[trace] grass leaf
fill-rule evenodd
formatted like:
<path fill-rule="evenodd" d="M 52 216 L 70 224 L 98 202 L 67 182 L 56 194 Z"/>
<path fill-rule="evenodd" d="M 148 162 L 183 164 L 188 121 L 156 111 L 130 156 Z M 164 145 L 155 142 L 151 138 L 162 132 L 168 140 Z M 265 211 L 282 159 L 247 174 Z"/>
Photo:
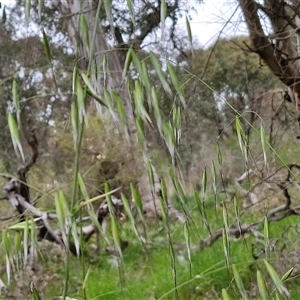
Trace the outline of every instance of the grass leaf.
<path fill-rule="evenodd" d="M 42 32 L 43 38 L 43 42 L 46 55 L 49 63 L 50 63 L 51 65 L 52 61 L 51 51 L 48 38 L 43 28 Z"/>
<path fill-rule="evenodd" d="M 238 271 L 235 264 L 233 264 L 232 267 L 234 277 L 236 284 L 241 296 L 242 296 L 243 299 L 248 299 L 248 297 L 246 293 L 246 291 L 243 284 L 242 280 Z"/>
<path fill-rule="evenodd" d="M 265 166 L 267 166 L 267 162 L 266 147 L 266 137 L 264 127 L 262 124 L 260 128 L 260 133 L 262 148 L 263 152 L 264 162 Z"/>
<path fill-rule="evenodd" d="M 264 260 L 264 263 L 269 274 L 273 282 L 274 283 L 277 290 L 280 294 L 282 296 L 289 298 L 290 294 L 286 287 L 284 285 L 282 281 L 279 277 L 277 273 L 271 264 L 266 260 Z"/>
<path fill-rule="evenodd" d="M 90 198 L 85 185 L 81 175 L 82 174 L 78 173 L 78 177 L 77 178 L 79 187 L 82 194 L 84 198 L 85 201 L 86 199 L 86 202 L 89 198 L 90 200 Z"/>
<path fill-rule="evenodd" d="M 267 300 L 269 297 L 267 292 L 266 287 L 264 280 L 260 271 L 258 269 L 257 274 L 257 281 L 259 290 L 260 298 L 260 299 L 265 300 Z"/>
<path fill-rule="evenodd" d="M 20 109 L 19 94 L 17 82 L 14 79 L 13 81 L 12 93 L 13 97 L 13 104 L 16 110 L 17 121 L 20 127 Z"/>
<path fill-rule="evenodd" d="M 192 56 L 194 56 L 193 49 L 193 38 L 190 24 L 188 16 L 186 14 L 185 19 L 186 27 L 188 35 L 188 39 L 190 43 L 190 45 L 192 52 Z"/>
<path fill-rule="evenodd" d="M 24 163 L 25 161 L 25 159 L 22 146 L 21 143 L 19 133 L 17 124 L 15 119 L 11 113 L 9 113 L 8 116 L 8 122 L 10 133 L 12 139 L 14 150 L 18 157 L 19 153 L 22 159 Z"/>
<path fill-rule="evenodd" d="M 90 48 L 89 35 L 89 31 L 87 23 L 85 14 L 81 14 L 80 17 L 80 31 L 82 38 L 82 39 L 84 43 L 88 50 Z M 105 0 L 104 2 L 106 2 Z"/>
<path fill-rule="evenodd" d="M 71 121 L 72 127 L 73 139 L 75 151 L 77 148 L 77 146 L 79 138 L 79 119 L 78 110 L 78 106 L 76 101 L 73 101 L 71 105 Z"/>
<path fill-rule="evenodd" d="M 25 19 L 27 25 L 28 23 L 30 14 L 31 6 L 31 0 L 26 0 L 25 7 Z"/>
<path fill-rule="evenodd" d="M 127 52 L 125 61 L 124 66 L 122 77 L 124 81 L 125 77 L 126 79 L 127 72 L 128 72 L 132 61 L 132 57 L 131 52 L 132 54 L 132 49 L 130 48 Z"/>
<path fill-rule="evenodd" d="M 162 84 L 165 91 L 171 96 L 172 96 L 172 92 L 169 85 L 161 68 L 161 65 L 155 54 L 152 52 L 150 52 L 150 58 L 153 66 Z"/>
<path fill-rule="evenodd" d="M 178 94 L 181 101 L 181 103 L 184 109 L 186 108 L 186 102 L 184 96 L 184 95 L 181 84 L 180 83 L 176 72 L 173 66 L 170 62 L 167 62 L 167 66 L 171 80 L 175 89 Z"/>
<path fill-rule="evenodd" d="M 85 122 L 87 125 L 87 120 L 86 103 L 86 97 L 83 89 L 81 84 L 78 79 L 76 82 L 76 91 L 77 99 L 78 111 L 78 115 L 80 123 Z"/>

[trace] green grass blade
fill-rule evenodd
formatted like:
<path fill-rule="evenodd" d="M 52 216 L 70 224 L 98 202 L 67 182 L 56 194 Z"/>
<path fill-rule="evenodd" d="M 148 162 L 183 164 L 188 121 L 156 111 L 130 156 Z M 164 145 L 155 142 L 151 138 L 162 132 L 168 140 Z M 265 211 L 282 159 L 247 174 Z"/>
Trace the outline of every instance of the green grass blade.
<path fill-rule="evenodd" d="M 55 204 L 56 212 L 60 229 L 61 229 L 62 235 L 63 240 L 65 245 L 68 245 L 68 241 L 66 233 L 66 225 L 71 226 L 69 217 L 70 215 L 68 204 L 64 194 L 63 191 L 58 191 L 60 192 L 55 195 Z"/>
<path fill-rule="evenodd" d="M 103 99 L 99 98 L 99 97 L 92 93 L 90 92 L 92 91 L 88 90 L 86 91 L 89 96 L 95 100 L 101 105 L 107 108 L 108 108 L 108 106 Z"/>
<path fill-rule="evenodd" d="M 173 127 L 176 143 L 179 144 L 181 139 L 181 108 L 176 106 L 174 106 L 172 111 L 173 121 Z"/>
<path fill-rule="evenodd" d="M 153 66 L 162 84 L 165 91 L 171 96 L 172 96 L 172 92 L 167 81 L 163 72 L 161 68 L 161 65 L 155 54 L 152 52 L 150 52 L 150 58 Z"/>
<path fill-rule="evenodd" d="M 223 162 L 222 157 L 222 151 L 221 151 L 219 143 L 217 141 L 216 146 L 218 161 L 219 165 L 222 165 L 222 160 Z"/>
<path fill-rule="evenodd" d="M 185 19 L 186 27 L 188 35 L 188 39 L 190 43 L 190 46 L 192 51 L 192 55 L 194 56 L 193 49 L 193 38 L 190 24 L 189 20 L 187 15 L 186 14 Z"/>
<path fill-rule="evenodd" d="M 141 78 L 142 81 L 144 86 L 145 86 L 148 96 L 149 95 L 151 94 L 151 86 L 149 74 L 147 65 L 145 61 L 142 61 L 141 64 L 142 73 Z M 149 108 L 151 108 L 152 104 L 152 102 L 150 101 L 148 101 Z M 149 98 L 151 97 L 147 97 Z"/>
<path fill-rule="evenodd" d="M 135 86 L 133 94 L 134 101 L 135 107 L 135 115 L 139 118 L 140 118 L 145 122 L 152 124 L 151 118 L 149 116 L 145 108 L 144 103 L 144 95 L 140 84 L 139 81 L 136 80 L 135 82 Z"/>
<path fill-rule="evenodd" d="M 86 99 L 84 91 L 80 82 L 77 79 L 76 84 L 76 93 L 77 97 L 78 113 L 80 123 L 85 122 L 86 126 L 87 124 L 87 118 L 86 105 L 85 103 Z"/>
<path fill-rule="evenodd" d="M 76 101 L 73 101 L 71 105 L 71 116 L 72 132 L 73 136 L 74 148 L 76 151 L 78 143 L 79 139 L 79 121 L 78 106 Z"/>
<path fill-rule="evenodd" d="M 154 182 L 154 177 L 153 166 L 150 160 L 148 159 L 147 158 L 146 165 L 148 174 L 150 182 L 152 186 L 153 187 L 154 187 L 155 181 Z"/>
<path fill-rule="evenodd" d="M 14 79 L 13 81 L 12 93 L 13 97 L 13 104 L 14 106 L 16 111 L 17 121 L 20 127 L 20 109 L 19 94 L 17 82 Z"/>
<path fill-rule="evenodd" d="M 280 294 L 277 289 L 275 292 L 275 300 L 283 300 L 282 296 Z"/>
<path fill-rule="evenodd" d="M 260 298 L 260 299 L 264 300 L 268 300 L 269 298 L 269 296 L 267 292 L 266 287 L 264 280 L 260 271 L 258 269 L 257 274 L 257 281 L 259 290 Z"/>
<path fill-rule="evenodd" d="M 244 134 L 240 120 L 238 116 L 235 117 L 235 122 L 236 132 L 237 134 L 240 147 L 240 148 L 243 152 L 244 149 L 243 144 L 243 136 Z"/>
<path fill-rule="evenodd" d="M 162 197 L 166 204 L 167 202 L 168 204 L 168 197 L 166 183 L 164 179 L 165 178 L 161 178 L 160 182 L 161 184 L 161 193 Z"/>
<path fill-rule="evenodd" d="M 24 230 L 23 245 L 23 249 L 24 265 L 28 264 L 27 263 L 28 257 L 29 239 L 29 235 L 30 231 L 29 225 L 29 221 L 27 218 L 24 223 Z"/>
<path fill-rule="evenodd" d="M 108 68 L 108 64 L 107 55 L 105 54 L 104 53 L 102 62 L 103 70 L 103 78 L 104 86 L 108 85 L 107 84 L 107 80 Z M 97 62 L 96 60 L 94 64 L 95 66 L 97 69 Z M 96 73 L 98 73 L 97 70 Z"/>
<path fill-rule="evenodd" d="M 184 223 L 184 234 L 186 246 L 187 251 L 187 255 L 189 263 L 190 271 L 190 276 L 191 278 L 192 265 L 191 248 L 190 238 L 190 234 L 189 229 L 187 223 Z"/>
<path fill-rule="evenodd" d="M 85 14 L 81 14 L 80 17 L 80 31 L 82 39 L 84 43 L 88 50 L 90 48 L 89 33 L 89 31 L 87 23 Z M 106 2 L 105 0 L 104 2 Z"/>
<path fill-rule="evenodd" d="M 165 226 L 167 223 L 167 211 L 164 199 L 161 197 L 159 197 L 160 211 L 162 220 Z"/>
<path fill-rule="evenodd" d="M 122 259 L 123 255 L 122 253 L 121 242 L 120 234 L 118 225 L 116 220 L 113 216 L 111 220 L 112 232 L 113 238 L 115 247 L 118 252 L 120 258 Z"/>
<path fill-rule="evenodd" d="M 17 266 L 17 270 L 21 269 L 20 268 L 20 265 L 22 261 L 22 246 L 21 235 L 19 231 L 17 231 L 15 232 L 14 243 L 14 249 L 15 255 L 17 259 L 16 258 Z"/>
<path fill-rule="evenodd" d="M 294 269 L 294 267 L 293 267 L 287 271 L 282 277 L 281 279 L 283 282 L 288 279 L 291 275 Z"/>
<path fill-rule="evenodd" d="M 263 230 L 264 234 L 265 250 L 266 256 L 268 259 L 270 249 L 269 248 L 270 244 L 269 229 L 269 222 L 267 217 L 266 216 L 264 222 L 264 226 Z"/>
<path fill-rule="evenodd" d="M 105 102 L 107 105 L 108 111 L 109 109 L 110 114 L 115 121 L 117 121 L 118 118 L 117 117 L 114 110 L 114 104 L 110 91 L 108 89 L 104 89 L 104 96 Z"/>
<path fill-rule="evenodd" d="M 231 299 L 226 289 L 222 289 L 222 299 L 225 300 L 231 300 Z"/>
<path fill-rule="evenodd" d="M 121 240 L 119 227 L 118 225 L 115 214 L 111 198 L 110 191 L 109 187 L 107 183 L 105 183 L 105 187 L 106 199 L 108 206 L 111 219 L 111 227 L 114 244 L 119 256 L 121 259 L 122 261 L 123 253 L 122 255 Z"/>
<path fill-rule="evenodd" d="M 205 168 L 202 175 L 202 183 L 201 190 L 203 198 L 204 199 L 206 194 L 207 186 L 207 173 L 206 168 Z"/>
<path fill-rule="evenodd" d="M 134 2 L 131 0 L 127 0 L 127 5 L 132 22 L 134 28 L 135 26 L 135 16 L 133 6 L 134 6 Z"/>
<path fill-rule="evenodd" d="M 85 290 L 87 286 L 87 282 L 91 271 L 91 265 L 90 265 L 85 275 L 84 280 L 82 284 L 82 289 Z"/>
<path fill-rule="evenodd" d="M 249 299 L 246 293 L 246 291 L 243 284 L 242 280 L 238 271 L 235 264 L 233 264 L 232 267 L 234 277 L 236 284 L 241 296 L 242 296 L 243 299 Z"/>
<path fill-rule="evenodd" d="M 167 66 L 171 80 L 175 89 L 178 94 L 181 101 L 181 103 L 184 109 L 186 108 L 186 103 L 184 95 L 183 90 L 180 83 L 178 78 L 177 73 L 175 70 L 173 66 L 170 62 L 167 62 Z"/>
<path fill-rule="evenodd" d="M 11 273 L 12 269 L 11 262 L 12 250 L 11 239 L 9 234 L 4 228 L 2 231 L 2 241 L 5 253 L 6 268 L 6 272 L 8 284 L 10 283 L 11 279 Z"/>
<path fill-rule="evenodd" d="M 78 177 L 77 178 L 79 187 L 82 194 L 84 198 L 85 201 L 86 199 L 86 201 L 90 199 L 90 198 L 85 185 L 82 177 L 80 173 L 78 173 Z"/>
<path fill-rule="evenodd" d="M 39 22 L 41 22 L 41 19 L 42 9 L 44 5 L 44 0 L 38 0 L 38 12 Z"/>
<path fill-rule="evenodd" d="M 266 136 L 265 132 L 264 127 L 262 124 L 260 128 L 260 133 L 262 148 L 263 152 L 264 162 L 265 166 L 267 166 L 267 162 L 266 147 Z"/>
<path fill-rule="evenodd" d="M 90 92 L 94 95 L 96 95 L 97 94 L 92 85 L 88 77 L 85 73 L 81 73 L 81 76 L 83 80 Z"/>
<path fill-rule="evenodd" d="M 75 94 L 76 90 L 76 83 L 78 79 L 78 68 L 77 63 L 76 61 L 74 68 L 73 67 L 72 78 L 72 93 Z"/>
<path fill-rule="evenodd" d="M 162 127 L 162 121 L 161 110 L 159 106 L 159 102 L 158 98 L 157 93 L 154 87 L 153 86 L 151 92 L 152 98 L 152 102 L 154 110 L 154 115 L 156 122 L 157 127 L 161 136 L 163 136 Z"/>
<path fill-rule="evenodd" d="M 266 260 L 264 260 L 264 263 L 269 274 L 273 282 L 274 283 L 277 290 L 280 294 L 282 296 L 288 298 L 290 297 L 290 294 L 286 287 L 284 285 L 282 281 L 279 277 L 277 273 L 271 264 Z"/>
<path fill-rule="evenodd" d="M 130 188 L 132 197 L 132 200 L 135 204 L 140 214 L 143 215 L 143 206 L 141 197 L 138 191 L 131 182 L 130 184 Z"/>
<path fill-rule="evenodd" d="M 172 159 L 173 161 L 175 156 L 176 140 L 172 126 L 169 122 L 163 122 L 163 130 L 165 142 L 169 152 Z"/>
<path fill-rule="evenodd" d="M 121 197 L 123 204 L 124 210 L 126 214 L 130 221 L 132 227 L 135 234 L 138 238 L 143 244 L 145 243 L 145 239 L 141 238 L 141 236 L 139 232 L 137 227 L 136 222 L 133 215 L 130 207 L 129 202 L 126 196 L 125 196 L 122 192 Z"/>
<path fill-rule="evenodd" d="M 30 15 L 31 5 L 31 0 L 26 0 L 25 7 L 25 19 L 27 25 L 29 20 Z"/>
<path fill-rule="evenodd" d="M 162 0 L 161 2 L 160 13 L 160 17 L 162 22 L 164 22 L 167 16 L 167 4 L 165 0 Z"/>
<path fill-rule="evenodd" d="M 32 249 L 32 252 L 35 256 L 36 254 L 36 250 L 38 246 L 37 235 L 38 235 L 37 231 L 36 224 L 33 218 L 29 220 L 30 222 L 30 235 L 31 243 L 30 247 L 34 248 Z"/>
<path fill-rule="evenodd" d="M 42 300 L 42 298 L 37 289 L 33 284 L 32 282 L 31 290 L 32 296 L 32 300 Z"/>
<path fill-rule="evenodd" d="M 20 155 L 24 163 L 25 161 L 25 159 L 22 146 L 21 143 L 19 133 L 17 124 L 15 119 L 11 113 L 9 113 L 8 116 L 8 122 L 10 133 L 12 140 L 13 145 L 15 152 L 17 155 L 18 157 L 20 153 Z"/>
<path fill-rule="evenodd" d="M 127 71 L 128 72 L 132 61 L 132 57 L 131 52 L 132 54 L 132 49 L 130 48 L 127 52 L 125 60 L 124 67 L 122 75 L 123 81 L 126 77 L 127 75 Z"/>
<path fill-rule="evenodd" d="M 122 125 L 126 128 L 127 126 L 127 118 L 123 101 L 121 98 L 115 90 L 112 91 L 112 96 L 116 104 L 117 110 L 121 120 Z"/>
<path fill-rule="evenodd" d="M 130 49 L 131 53 L 130 56 L 131 54 L 132 61 L 134 65 L 140 76 L 141 78 L 143 75 L 141 62 L 139 58 L 136 54 L 134 50 L 132 48 Z"/>
<path fill-rule="evenodd" d="M 50 64 L 52 63 L 52 58 L 51 51 L 48 38 L 43 28 L 42 32 L 43 38 L 43 42 L 46 55 L 47 59 Z"/>
<path fill-rule="evenodd" d="M 112 10 L 112 0 L 104 0 L 103 3 L 104 3 L 104 7 L 107 18 L 109 21 L 111 26 L 112 24 L 113 26 L 112 21 L 113 23 Z"/>
<path fill-rule="evenodd" d="M 81 209 L 83 207 L 92 203 L 96 201 L 107 197 L 107 195 L 110 195 L 114 193 L 119 190 L 119 188 L 115 188 L 117 189 L 112 190 L 107 193 L 101 194 L 85 201 L 80 202 L 77 206 L 77 209 Z"/>
<path fill-rule="evenodd" d="M 226 265 L 228 269 L 230 265 L 229 246 L 229 242 L 228 235 L 225 228 L 224 230 L 223 228 L 222 234 L 223 250 L 224 250 Z"/>
<path fill-rule="evenodd" d="M 236 132 L 238 137 L 239 145 L 241 150 L 244 155 L 244 158 L 247 165 L 248 162 L 248 147 L 247 136 L 246 136 L 241 123 L 240 118 L 239 116 L 236 116 L 235 120 Z"/>
<path fill-rule="evenodd" d="M 213 183 L 212 184 L 214 194 L 217 194 L 217 179 L 216 168 L 214 162 L 215 161 L 212 161 L 211 166 L 212 179 Z"/>

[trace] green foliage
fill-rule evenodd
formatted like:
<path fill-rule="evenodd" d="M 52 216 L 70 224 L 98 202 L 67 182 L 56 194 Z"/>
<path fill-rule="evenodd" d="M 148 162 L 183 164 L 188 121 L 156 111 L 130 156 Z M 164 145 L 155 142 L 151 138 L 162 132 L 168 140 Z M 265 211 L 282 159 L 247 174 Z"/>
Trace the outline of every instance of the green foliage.
<path fill-rule="evenodd" d="M 92 74 L 92 60 L 98 22 L 108 21 L 108 29 L 118 23 L 132 29 L 127 34 L 135 37 L 140 20 L 134 17 L 135 7 L 128 1 L 129 11 L 120 22 L 121 15 L 112 1 L 105 1 L 103 11 L 99 1 L 92 39 L 88 25 L 89 21 L 83 13 L 79 18 L 79 34 L 90 55 L 86 73 L 79 69 L 79 61 L 65 66 L 61 48 L 53 45 L 52 37 L 42 31 L 43 43 L 40 39 L 37 46 L 44 47 L 45 55 L 38 49 L 41 70 L 45 69 L 43 80 L 37 84 L 43 91 L 55 94 L 54 98 L 49 96 L 50 116 L 42 112 L 40 102 L 32 111 L 33 122 L 44 129 L 40 160 L 30 175 L 29 184 L 41 198 L 35 204 L 43 211 L 55 211 L 58 219 L 51 224 L 61 230 L 62 246 L 70 247 L 73 241 L 78 255 L 80 245 L 83 255 L 79 258 L 71 257 L 68 251 L 61 253 L 58 259 L 51 253 L 54 247 L 50 242 L 39 249 L 42 260 L 37 261 L 46 271 L 56 275 L 55 280 L 47 280 L 47 286 L 42 288 L 32 283 L 32 299 L 61 297 L 117 299 L 147 299 L 151 298 L 204 299 L 210 298 L 237 299 L 261 298 L 299 296 L 297 290 L 292 290 L 298 283 L 297 277 L 289 283 L 295 261 L 283 266 L 284 247 L 271 247 L 272 242 L 289 243 L 288 254 L 298 250 L 293 240 L 297 237 L 297 218 L 282 219 L 279 223 L 271 220 L 269 209 L 275 204 L 263 202 L 264 208 L 253 203 L 248 211 L 244 201 L 259 185 L 252 177 L 248 167 L 256 168 L 254 174 L 261 172 L 261 182 L 270 177 L 269 168 L 275 167 L 267 156 L 279 156 L 271 144 L 271 130 L 265 129 L 264 118 L 251 118 L 246 113 L 261 93 L 280 86 L 257 62 L 257 56 L 241 50 L 243 38 L 220 40 L 215 47 L 208 49 L 192 49 L 193 59 L 186 61 L 179 57 L 161 62 L 161 57 L 153 53 L 136 53 L 135 47 L 130 47 L 124 60 L 124 70 L 118 70 L 129 98 L 116 86 L 106 84 L 110 63 L 104 54 L 102 61 L 103 96 L 98 94 Z M 37 248 L 35 220 L 28 218 L 25 222 L 13 225 L 3 230 L 1 247 L 6 261 L 7 281 L 15 280 L 29 260 L 28 247 Z M 31 129 L 30 121 L 21 113 L 32 108 L 32 99 L 42 100 L 34 86 L 29 91 L 19 75 L 12 80 L 15 69 L 11 67 L 9 80 L 12 84 L 12 112 L 7 117 L 14 148 L 25 158 L 19 133 L 22 128 Z M 145 170 L 142 163 L 146 164 L 149 177 L 149 196 L 158 192 L 161 220 L 151 221 L 144 217 L 145 204 L 137 186 Z M 100 235 L 83 244 L 83 219 L 87 214 Z M 96 214 L 100 203 L 106 197 L 109 217 L 107 229 L 98 222 Z M 62 83 L 58 85 L 56 63 L 64 67 L 61 74 L 72 87 L 72 97 L 57 100 L 62 87 L 67 94 L 71 89 Z M 177 19 L 168 12 L 171 7 L 169 1 L 160 1 L 160 17 L 163 33 L 168 15 L 176 23 Z M 89 95 L 107 108 L 108 114 L 100 118 L 93 115 L 93 103 L 89 101 Z M 126 217 L 115 215 L 111 193 L 122 199 Z M 183 224 L 173 221 L 170 216 L 172 199 L 177 203 L 176 208 L 186 217 Z M 160 164 L 160 191 L 157 191 L 154 164 Z M 27 21 L 32 12 L 31 1 L 26 1 L 25 16 Z M 247 180 L 235 180 L 246 167 L 249 172 Z M 27 75 L 34 66 L 20 59 Z M 242 233 L 242 224 L 252 223 L 253 230 Z M 279 187 L 286 191 L 291 187 L 280 178 Z M 192 193 L 183 181 L 192 179 Z M 297 186 L 297 173 L 288 182 Z M 55 102 L 62 106 L 62 112 L 55 112 Z M 187 17 L 186 22 L 190 44 L 192 39 Z M 267 189 L 259 190 L 259 196 L 263 198 Z M 128 139 L 128 132 L 139 139 Z M 5 90 L 7 86 L 1 81 L 0 87 Z M 72 79 L 68 69 L 74 71 Z M 127 113 L 132 104 L 132 114 Z M 189 176 L 193 169 L 195 177 Z M 232 193 L 233 183 L 237 186 Z M 50 74 L 49 84 L 46 74 Z M 217 232 L 219 237 L 212 239 Z M 285 168 L 286 163 L 280 158 Z"/>

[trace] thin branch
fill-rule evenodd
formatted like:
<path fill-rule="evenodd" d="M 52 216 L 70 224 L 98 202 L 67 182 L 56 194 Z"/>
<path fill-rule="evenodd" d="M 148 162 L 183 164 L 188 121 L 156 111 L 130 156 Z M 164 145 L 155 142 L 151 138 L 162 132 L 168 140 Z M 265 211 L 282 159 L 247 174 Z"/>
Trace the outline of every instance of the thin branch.
<path fill-rule="evenodd" d="M 65 248 L 64 242 L 63 241 L 61 235 L 55 233 L 55 232 L 51 227 L 48 221 L 48 213 L 44 213 L 41 219 L 42 219 L 44 225 L 47 230 L 46 234 L 45 234 L 44 238 L 51 241 L 55 241 L 58 244 Z"/>
<path fill-rule="evenodd" d="M 204 76 L 209 64 L 210 60 L 215 49 L 220 38 L 220 37 L 228 24 L 230 23 L 231 19 L 232 19 L 239 8 L 239 6 L 238 5 L 230 17 L 226 22 L 220 31 L 218 35 L 217 39 L 212 48 L 210 51 L 209 56 L 205 64 L 204 69 L 200 77 L 200 79 L 203 79 L 203 75 Z"/>
<path fill-rule="evenodd" d="M 140 30 L 141 33 L 129 42 L 128 44 L 132 44 L 135 49 L 140 49 L 141 45 L 146 37 L 160 24 L 161 20 L 160 18 L 161 14 L 160 10 L 160 6 L 157 8 L 153 8 L 154 11 L 146 15 L 140 17 L 143 21 Z M 170 16 L 171 13 L 175 11 L 179 7 L 177 1 L 176 1 L 174 5 L 170 6 L 168 4 L 167 9 L 167 16 Z"/>

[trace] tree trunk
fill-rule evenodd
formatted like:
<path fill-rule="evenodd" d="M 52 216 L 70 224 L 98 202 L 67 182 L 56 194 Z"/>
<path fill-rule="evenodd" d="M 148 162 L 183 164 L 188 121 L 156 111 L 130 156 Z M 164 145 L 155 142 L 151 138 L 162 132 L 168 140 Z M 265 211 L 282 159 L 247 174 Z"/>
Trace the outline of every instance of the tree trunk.
<path fill-rule="evenodd" d="M 238 0 L 241 8 L 242 9 L 252 42 L 253 51 L 257 53 L 274 74 L 289 88 L 289 94 L 296 107 L 299 117 L 300 115 L 300 63 L 299 59 L 300 49 L 300 19 L 297 13 L 300 7 L 299 3 L 289 4 L 285 1 L 279 0 L 265 0 L 263 4 L 254 0 Z M 261 20 L 265 24 L 271 24 L 272 34 L 266 33 L 266 28 L 262 26 Z M 263 20 L 259 15 L 259 11 L 267 17 L 267 21 Z"/>
<path fill-rule="evenodd" d="M 138 150 L 136 128 L 131 97 L 128 88 L 122 77 L 123 70 L 128 46 L 120 42 L 121 36 L 115 37 L 119 34 L 116 30 L 111 34 L 112 38 L 109 42 L 100 20 L 96 20 L 96 14 L 98 1 L 76 0 L 69 0 L 56 3 L 56 7 L 64 17 L 70 39 L 80 59 L 79 62 L 81 68 L 86 69 L 89 63 L 92 63 L 91 70 L 99 69 L 98 74 L 93 73 L 90 78 L 93 87 L 99 97 L 103 98 L 104 89 L 113 90 L 117 91 L 123 101 L 127 118 L 129 142 L 132 148 Z M 145 213 L 161 217 L 159 206 L 160 184 L 159 177 L 155 173 L 155 187 L 152 189 L 143 160 L 142 155 L 138 154 L 139 157 L 134 157 L 134 167 L 142 172 L 139 180 L 138 187 L 143 201 Z M 89 39 L 91 41 L 95 24 L 98 24 L 95 42 L 92 49 L 88 49 L 79 30 L 80 16 L 83 12 L 85 15 L 88 27 Z M 170 217 L 184 222 L 184 216 L 180 213 L 170 203 L 169 212 Z M 93 62 L 88 62 L 89 56 L 89 51 L 92 50 Z M 111 47 L 110 44 L 115 42 L 119 46 Z M 105 76 L 103 73 L 104 68 L 107 70 Z M 132 151 L 135 153 L 140 153 L 140 151 Z M 103 65 L 106 60 L 107 65 Z"/>

